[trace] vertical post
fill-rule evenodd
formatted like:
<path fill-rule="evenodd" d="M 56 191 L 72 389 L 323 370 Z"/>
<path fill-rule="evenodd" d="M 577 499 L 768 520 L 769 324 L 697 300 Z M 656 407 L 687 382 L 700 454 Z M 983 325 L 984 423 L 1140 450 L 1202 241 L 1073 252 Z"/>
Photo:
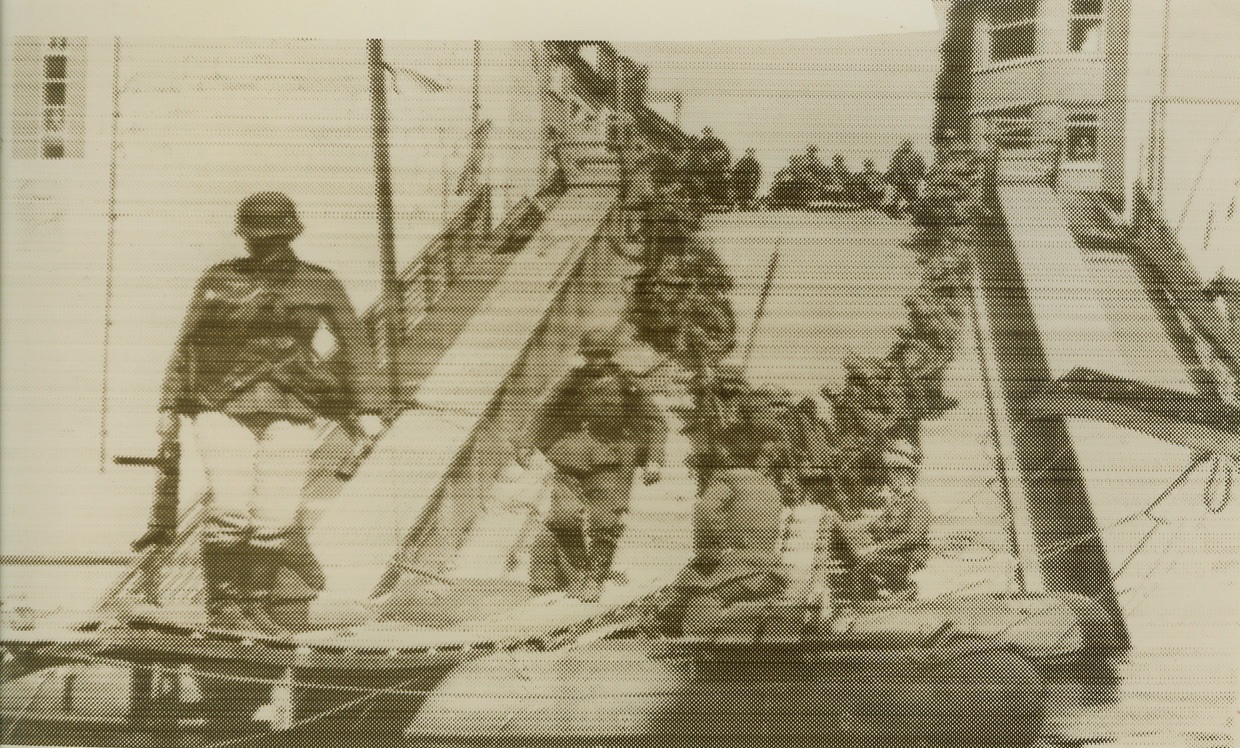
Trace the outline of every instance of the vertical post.
<path fill-rule="evenodd" d="M 1040 554 L 1029 509 L 1025 483 L 1017 462 L 1017 454 L 1008 406 L 1002 383 L 999 379 L 992 328 L 976 256 L 969 259 L 972 315 L 976 348 L 982 373 L 992 437 L 997 451 L 997 468 L 1007 506 L 1009 539 L 1016 558 L 1016 585 L 1019 592 L 1037 594 L 1045 591 Z"/>
<path fill-rule="evenodd" d="M 121 89 L 119 80 L 120 70 L 121 42 L 120 37 L 115 37 L 113 53 L 111 139 L 109 169 L 108 222 L 105 280 L 105 298 L 101 394 L 99 472 L 105 472 L 107 462 L 108 440 L 108 419 L 110 362 L 109 357 L 113 316 L 113 280 L 115 249 L 117 161 L 118 156 L 119 108 Z"/>
<path fill-rule="evenodd" d="M 401 391 L 397 358 L 403 320 L 403 300 L 396 272 L 394 224 L 388 136 L 388 117 L 386 97 L 386 65 L 383 59 L 382 39 L 369 39 L 367 43 L 369 75 L 373 121 L 373 135 L 375 154 L 375 177 L 383 291 L 382 318 L 380 326 L 382 349 L 389 386 L 390 407 L 399 408 L 401 401 Z"/>
<path fill-rule="evenodd" d="M 629 164 L 628 140 L 625 124 L 625 100 L 624 91 L 626 76 L 626 58 L 620 57 L 616 60 L 614 83 L 614 115 L 616 127 L 617 145 L 619 151 L 618 168 L 620 180 L 620 194 L 622 205 L 626 205 L 630 197 L 629 183 Z"/>
<path fill-rule="evenodd" d="M 476 40 L 473 43 L 473 59 L 472 92 L 471 119 L 471 134 L 475 133 L 480 123 L 480 62 L 481 56 L 480 41 Z"/>
<path fill-rule="evenodd" d="M 1170 43 L 1171 0 L 1164 0 L 1160 60 L 1159 87 L 1159 96 L 1152 109 L 1153 122 L 1151 135 L 1152 139 L 1151 156 L 1154 176 L 1152 180 L 1154 199 L 1159 219 L 1164 219 L 1163 212 L 1165 204 L 1164 186 L 1165 182 L 1165 134 L 1167 111 L 1168 81 L 1168 71 Z"/>

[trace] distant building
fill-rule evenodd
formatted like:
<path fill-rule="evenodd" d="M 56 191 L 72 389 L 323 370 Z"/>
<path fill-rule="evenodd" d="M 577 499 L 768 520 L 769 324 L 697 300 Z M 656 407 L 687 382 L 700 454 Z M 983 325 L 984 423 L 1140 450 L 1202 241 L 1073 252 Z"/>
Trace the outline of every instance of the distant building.
<path fill-rule="evenodd" d="M 998 146 L 1010 154 L 1023 153 L 1052 172 L 1058 192 L 1098 194 L 1118 226 L 1125 226 L 1181 294 L 1196 294 L 1202 285 L 1219 278 L 1240 279 L 1240 221 L 1235 208 L 1240 182 L 1240 49 L 1234 31 L 1240 24 L 1240 5 L 1222 0 L 1185 3 L 1172 0 L 957 0 L 948 8 L 936 121 L 938 133 L 952 129 L 978 147 Z M 1227 315 L 1211 316 L 1181 297 L 1182 311 L 1216 347 L 1226 335 L 1216 327 Z M 1230 344 L 1234 356 L 1238 331 L 1232 330 Z"/>

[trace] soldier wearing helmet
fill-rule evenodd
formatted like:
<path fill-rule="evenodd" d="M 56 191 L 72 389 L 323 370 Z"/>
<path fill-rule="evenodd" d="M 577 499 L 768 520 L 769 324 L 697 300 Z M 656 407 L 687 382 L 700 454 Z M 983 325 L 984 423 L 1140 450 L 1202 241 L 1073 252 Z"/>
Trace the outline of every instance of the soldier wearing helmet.
<path fill-rule="evenodd" d="M 892 196 L 889 208 L 892 216 L 897 218 L 906 213 L 911 213 L 917 200 L 920 184 L 926 174 L 925 162 L 914 149 L 910 140 L 905 140 L 892 156 L 886 176 L 888 182 L 892 187 Z"/>
<path fill-rule="evenodd" d="M 536 413 L 527 435 L 522 440 L 517 459 L 527 464 L 531 449 L 538 449 L 556 469 L 551 508 L 531 553 L 530 587 L 536 594 L 562 590 L 584 601 L 597 601 L 610 569 L 617 542 L 623 531 L 623 516 L 627 511 L 634 474 L 640 465 L 647 484 L 659 480 L 668 428 L 660 411 L 635 377 L 612 360 L 618 345 L 613 329 L 595 328 L 586 332 L 578 349 L 585 363 L 570 372 Z"/>
<path fill-rule="evenodd" d="M 728 441 L 741 423 L 741 405 L 750 388 L 742 367 L 732 364 L 722 364 L 715 368 L 703 368 L 692 383 L 694 406 L 684 430 L 694 447 L 687 463 L 696 473 L 699 492 L 709 485 L 713 471 L 720 469 L 735 461 L 735 456 L 728 451 Z"/>
<path fill-rule="evenodd" d="M 249 255 L 210 267 L 196 285 L 161 391 L 159 431 L 164 440 L 175 439 L 182 417 L 186 417 L 210 481 L 212 498 L 202 537 L 202 567 L 210 625 L 217 628 L 257 630 L 268 635 L 284 635 L 285 627 L 272 617 L 271 599 L 278 573 L 284 568 L 289 545 L 295 541 L 303 488 L 311 458 L 332 421 L 346 421 L 373 439 L 381 431 L 382 389 L 367 336 L 343 286 L 331 271 L 298 259 L 290 244 L 304 230 L 292 199 L 280 192 L 260 192 L 241 201 L 236 213 L 236 233 L 244 240 Z M 322 324 L 334 335 L 337 353 L 332 362 L 322 358 L 312 343 Z"/>
<path fill-rule="evenodd" d="M 650 624 L 657 632 L 673 637 L 712 638 L 718 636 L 734 636 L 753 629 L 764 612 L 762 603 L 776 599 L 787 587 L 786 573 L 780 564 L 781 491 L 768 475 L 752 466 L 759 460 L 759 444 L 740 440 L 729 445 L 730 463 L 713 471 L 709 485 L 699 492 L 693 517 L 694 557 L 659 599 Z"/>
<path fill-rule="evenodd" d="M 733 165 L 730 176 L 734 200 L 739 210 L 751 210 L 754 206 L 754 199 L 761 181 L 762 172 L 761 167 L 755 156 L 755 149 L 748 148 L 744 156 Z"/>
<path fill-rule="evenodd" d="M 916 495 L 915 484 L 922 457 L 920 449 L 911 441 L 904 439 L 888 439 L 878 458 L 879 467 L 878 484 L 873 503 L 863 507 L 859 518 L 837 524 L 846 565 L 852 568 L 852 595 L 862 598 L 881 598 L 899 594 L 912 595 L 917 591 L 911 575 L 924 566 L 929 554 L 929 530 L 932 517 L 929 507 Z"/>

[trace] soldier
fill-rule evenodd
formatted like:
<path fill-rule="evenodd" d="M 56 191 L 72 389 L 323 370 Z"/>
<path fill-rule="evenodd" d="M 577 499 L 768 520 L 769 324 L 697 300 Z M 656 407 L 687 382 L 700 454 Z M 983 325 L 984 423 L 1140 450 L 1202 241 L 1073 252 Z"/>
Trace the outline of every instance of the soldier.
<path fill-rule="evenodd" d="M 914 151 L 910 140 L 905 140 L 893 155 L 888 169 L 887 178 L 894 191 L 892 202 L 890 206 L 893 217 L 899 217 L 906 212 L 911 212 L 918 197 L 918 187 L 925 174 L 925 163 L 921 156 Z"/>
<path fill-rule="evenodd" d="M 912 413 L 920 420 L 938 417 L 958 404 L 956 400 L 945 395 L 944 389 L 946 368 L 950 365 L 952 357 L 951 351 L 941 349 L 916 336 L 903 334 L 893 347 L 889 357 L 895 365 L 896 370 L 904 376 Z"/>
<path fill-rule="evenodd" d="M 706 292 L 719 296 L 725 296 L 732 290 L 733 279 L 726 265 L 719 256 L 712 241 L 695 236 L 686 241 L 682 254 L 676 258 L 677 265 L 671 270 L 678 275 L 699 285 Z"/>
<path fill-rule="evenodd" d="M 633 478 L 638 466 L 644 466 L 643 479 L 647 484 L 659 481 L 667 429 L 663 416 L 634 376 L 611 360 L 617 346 L 610 329 L 592 329 L 583 336 L 579 350 L 586 363 L 567 374 L 538 412 L 518 452 L 518 461 L 527 465 L 532 448 L 541 451 L 556 469 L 551 508 L 531 556 L 530 587 L 537 594 L 565 589 L 569 595 L 588 602 L 597 601 L 610 569 L 616 545 L 623 531 L 623 515 L 627 512 Z"/>
<path fill-rule="evenodd" d="M 917 591 L 911 575 L 924 566 L 929 555 L 929 530 L 931 519 L 929 507 L 916 495 L 915 482 L 921 458 L 920 450 L 910 440 L 892 439 L 885 446 L 880 459 L 879 487 L 875 494 L 876 502 L 862 508 L 862 516 L 855 521 L 838 523 L 837 532 L 844 550 L 845 564 L 851 568 L 852 596 L 859 599 L 882 599 L 895 596 L 910 597 Z"/>
<path fill-rule="evenodd" d="M 694 408 L 684 431 L 694 446 L 688 462 L 697 474 L 699 493 L 709 484 L 713 469 L 726 464 L 726 440 L 740 422 L 740 404 L 750 387 L 740 366 L 724 364 L 714 369 L 707 368 L 700 371 L 693 384 Z"/>
<path fill-rule="evenodd" d="M 678 263 L 686 248 L 693 226 L 694 217 L 691 209 L 685 201 L 677 199 L 674 195 L 661 194 L 646 212 L 643 218 L 643 231 L 647 243 L 642 262 L 645 270 L 655 275 L 667 261 Z"/>
<path fill-rule="evenodd" d="M 678 165 L 678 170 L 685 188 L 686 196 L 690 201 L 696 204 L 703 199 L 704 155 L 699 136 L 690 135 L 687 145 L 681 155 L 681 159 Z"/>
<path fill-rule="evenodd" d="M 941 145 L 938 156 L 926 175 L 925 195 L 916 206 L 915 222 L 927 230 L 926 243 L 935 247 L 946 239 L 968 244 L 973 236 L 972 221 L 984 216 L 986 211 L 980 189 L 983 179 L 981 158 L 955 130 L 945 129 L 941 136 Z"/>
<path fill-rule="evenodd" d="M 730 153 L 725 143 L 713 134 L 712 128 L 706 127 L 703 131 L 699 144 L 703 174 L 706 202 L 711 205 L 720 205 L 727 202 L 728 180 L 728 169 L 731 163 Z"/>
<path fill-rule="evenodd" d="M 716 364 L 734 349 L 736 341 L 736 320 L 730 301 L 724 296 L 712 292 L 701 284 L 693 283 L 687 288 L 678 310 L 675 352 L 677 361 L 691 371 Z"/>
<path fill-rule="evenodd" d="M 658 629 L 670 636 L 709 637 L 724 633 L 732 626 L 741 629 L 752 628 L 744 623 L 759 614 L 753 605 L 782 593 L 787 583 L 779 568 L 782 501 L 780 491 L 770 477 L 754 467 L 759 459 L 759 445 L 752 441 L 741 440 L 729 443 L 723 453 L 725 461 L 714 470 L 709 484 L 696 501 L 694 515 L 694 558 L 676 579 L 661 607 Z"/>
<path fill-rule="evenodd" d="M 877 208 L 882 201 L 883 193 L 883 175 L 877 171 L 874 161 L 870 159 L 865 159 L 863 171 L 858 175 L 859 197 L 866 206 Z"/>
<path fill-rule="evenodd" d="M 799 480 L 807 500 L 841 512 L 838 491 L 838 464 L 836 434 L 833 425 L 820 416 L 817 404 L 812 397 L 803 397 L 790 412 L 796 426 L 796 440 L 802 453 L 798 469 Z"/>
<path fill-rule="evenodd" d="M 761 166 L 755 157 L 755 152 L 754 148 L 749 148 L 743 157 L 736 162 L 731 171 L 731 178 L 733 197 L 739 210 L 749 210 L 753 208 L 755 196 L 761 180 Z"/>
<path fill-rule="evenodd" d="M 752 389 L 742 406 L 748 426 L 746 437 L 759 443 L 759 456 L 757 466 L 774 481 L 781 491 L 785 504 L 792 505 L 799 503 L 801 496 L 798 467 L 800 459 L 804 452 L 796 413 L 793 409 L 794 395 L 786 388 L 772 383 Z"/>
<path fill-rule="evenodd" d="M 669 194 L 676 190 L 679 178 L 678 169 L 675 156 L 666 149 L 661 148 L 653 152 L 648 160 L 649 178 L 652 191 L 651 201 L 666 200 Z"/>
<path fill-rule="evenodd" d="M 793 157 L 798 181 L 802 186 L 803 192 L 800 197 L 803 202 L 809 202 L 820 198 L 825 192 L 826 187 L 833 183 L 834 174 L 831 169 L 822 162 L 818 155 L 818 147 L 810 144 L 803 155 Z"/>
<path fill-rule="evenodd" d="M 159 432 L 165 440 L 175 439 L 181 416 L 187 416 L 210 483 L 212 497 L 202 536 L 202 568 L 210 626 L 224 629 L 255 629 L 270 636 L 286 633 L 271 617 L 267 605 L 297 520 L 310 459 L 332 420 L 351 422 L 370 439 L 381 433 L 381 390 L 367 336 L 342 285 L 329 270 L 298 259 L 289 244 L 303 231 L 293 201 L 280 192 L 261 192 L 242 200 L 236 215 L 236 231 L 245 241 L 249 256 L 210 267 L 198 282 L 164 381 L 160 406 Z M 325 362 L 313 348 L 313 339 L 324 322 L 334 336 L 339 350 L 339 362 Z"/>
<path fill-rule="evenodd" d="M 682 326 L 682 308 L 691 284 L 689 280 L 674 271 L 675 263 L 664 261 L 656 267 L 644 270 L 634 280 L 634 287 L 628 317 L 637 330 L 636 339 L 647 344 L 656 351 L 665 355 L 671 355 L 675 353 L 679 344 L 679 332 Z"/>
<path fill-rule="evenodd" d="M 853 176 L 843 155 L 837 153 L 833 157 L 830 169 L 831 175 L 831 182 L 847 188 L 852 182 Z"/>

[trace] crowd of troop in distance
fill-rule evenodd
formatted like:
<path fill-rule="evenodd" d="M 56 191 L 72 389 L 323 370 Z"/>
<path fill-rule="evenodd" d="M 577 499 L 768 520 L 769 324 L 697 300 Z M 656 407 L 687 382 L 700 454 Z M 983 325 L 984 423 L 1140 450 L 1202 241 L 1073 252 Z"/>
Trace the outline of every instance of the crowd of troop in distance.
<path fill-rule="evenodd" d="M 752 147 L 733 162 L 730 148 L 707 126 L 700 136 L 690 136 L 687 142 L 643 157 L 638 170 L 651 174 L 673 172 L 684 196 L 702 209 L 710 211 L 804 209 L 814 204 L 871 208 L 884 211 L 895 217 L 910 215 L 914 204 L 924 188 L 926 164 L 907 139 L 891 155 L 885 171 L 880 170 L 873 159 L 865 159 L 860 171 L 853 171 L 844 155 L 835 154 L 828 165 L 821 159 L 817 145 L 809 145 L 804 152 L 793 155 L 786 166 L 774 173 L 767 195 L 758 195 L 763 182 L 763 168 Z"/>
<path fill-rule="evenodd" d="M 885 172 L 879 171 L 873 159 L 865 159 L 861 171 L 852 171 L 845 157 L 839 153 L 833 156 L 829 165 L 823 162 L 815 145 L 809 145 L 804 152 L 791 157 L 787 166 L 776 173 L 768 199 L 770 209 L 802 209 L 814 203 L 831 203 L 884 210 L 894 217 L 909 215 L 922 189 L 926 170 L 924 160 L 913 148 L 911 141 L 906 140 L 893 154 Z"/>
<path fill-rule="evenodd" d="M 691 373 L 692 407 L 685 410 L 685 432 L 694 447 L 689 461 L 698 481 L 694 528 L 695 559 L 671 588 L 662 617 L 666 634 L 703 635 L 719 629 L 730 616 L 787 591 L 787 580 L 780 571 L 787 508 L 813 503 L 826 509 L 823 530 L 836 566 L 833 594 L 850 600 L 899 601 L 916 593 L 912 575 L 924 565 L 928 552 L 929 511 L 914 490 L 921 459 L 919 423 L 947 411 L 954 403 L 942 393 L 943 376 L 960 322 L 961 265 L 939 256 L 928 263 L 922 286 L 909 299 L 909 322 L 886 358 L 846 360 L 849 376 L 839 393 L 823 389 L 824 400 L 796 395 L 781 387 L 749 383 L 743 368 L 725 362 L 737 348 L 737 325 L 729 297 L 733 282 L 726 266 L 699 232 L 705 213 L 726 206 L 753 207 L 762 171 L 751 149 L 729 172 L 726 146 L 708 129 L 681 152 L 656 151 L 648 160 L 649 183 L 636 233 L 640 248 L 626 317 L 641 341 Z M 926 167 L 908 142 L 893 155 L 886 191 L 894 212 L 911 212 L 921 199 Z M 565 484 L 578 486 L 576 503 L 585 497 L 578 465 L 560 465 Z M 606 572 L 595 568 L 588 583 L 567 586 L 595 598 Z M 842 184 L 843 159 L 837 159 L 833 179 Z M 649 428 L 634 424 L 629 433 L 650 433 Z M 639 420 L 648 409 L 635 407 L 630 412 Z M 625 460 L 628 477 L 638 463 Z M 609 505 L 627 507 L 627 498 Z M 589 450 L 566 450 L 571 457 Z M 562 550 L 559 559 L 575 556 Z"/>

